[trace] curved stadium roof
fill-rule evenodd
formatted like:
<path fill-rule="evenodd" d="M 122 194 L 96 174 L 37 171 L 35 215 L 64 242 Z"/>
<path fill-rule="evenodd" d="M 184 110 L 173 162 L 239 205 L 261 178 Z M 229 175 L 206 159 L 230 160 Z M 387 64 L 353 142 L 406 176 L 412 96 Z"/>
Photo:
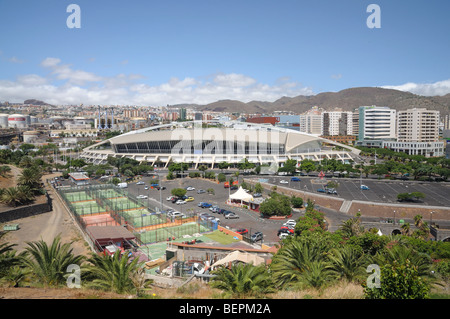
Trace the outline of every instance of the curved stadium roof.
<path fill-rule="evenodd" d="M 227 122 L 207 121 L 190 121 L 188 122 L 179 122 L 149 127 L 142 129 L 128 132 L 101 142 L 84 149 L 82 157 L 96 163 L 104 162 L 108 156 L 133 158 L 139 161 L 146 161 L 152 163 L 161 162 L 166 165 L 170 162 L 193 162 L 197 164 L 207 164 L 211 165 L 224 161 L 232 163 L 241 161 L 244 157 L 253 162 L 263 164 L 276 162 L 280 163 L 290 158 L 301 160 L 307 158 L 318 160 L 325 158 L 334 158 L 345 161 L 359 154 L 359 150 L 330 140 L 293 130 L 269 125 L 232 121 Z M 336 146 L 344 150 L 334 150 Z M 329 144 L 333 147 L 324 147 Z"/>

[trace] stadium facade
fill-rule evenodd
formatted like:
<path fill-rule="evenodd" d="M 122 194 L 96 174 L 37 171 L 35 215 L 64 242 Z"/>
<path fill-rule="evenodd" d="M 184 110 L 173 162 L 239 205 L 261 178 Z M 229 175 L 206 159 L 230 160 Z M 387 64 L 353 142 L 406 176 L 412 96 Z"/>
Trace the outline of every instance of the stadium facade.
<path fill-rule="evenodd" d="M 285 128 L 275 127 L 270 125 L 231 121 L 227 122 L 207 121 L 189 121 L 187 122 L 175 122 L 168 124 L 153 126 L 119 135 L 90 146 L 83 150 L 81 157 L 90 162 L 96 164 L 106 163 L 108 156 L 132 158 L 140 162 L 146 162 L 159 167 L 166 167 L 172 162 L 191 163 L 194 168 L 202 164 L 214 169 L 220 162 L 239 163 L 245 158 L 250 162 L 262 165 L 279 165 L 289 159 L 301 160 L 308 159 L 319 161 L 333 158 L 346 163 L 359 155 L 358 149 L 316 136 Z"/>

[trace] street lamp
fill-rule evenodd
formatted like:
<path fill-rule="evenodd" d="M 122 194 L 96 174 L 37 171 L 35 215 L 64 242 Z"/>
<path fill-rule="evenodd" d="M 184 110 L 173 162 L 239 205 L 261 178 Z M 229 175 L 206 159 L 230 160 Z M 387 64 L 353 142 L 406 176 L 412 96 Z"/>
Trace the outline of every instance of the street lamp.
<path fill-rule="evenodd" d="M 396 222 L 396 217 L 395 216 L 396 212 L 394 209 L 393 213 L 394 211 L 394 226 Z"/>
<path fill-rule="evenodd" d="M 434 212 L 435 211 L 431 211 L 430 214 L 430 227 L 432 227 L 432 216 Z"/>

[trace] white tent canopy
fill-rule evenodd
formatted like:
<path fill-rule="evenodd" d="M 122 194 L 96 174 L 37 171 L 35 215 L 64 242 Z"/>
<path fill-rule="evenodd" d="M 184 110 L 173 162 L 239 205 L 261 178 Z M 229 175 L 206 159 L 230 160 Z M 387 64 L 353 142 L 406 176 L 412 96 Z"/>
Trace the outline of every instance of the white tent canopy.
<path fill-rule="evenodd" d="M 265 263 L 264 258 L 258 256 L 254 254 L 243 252 L 237 250 L 232 252 L 225 257 L 215 262 L 212 266 L 213 267 L 220 265 L 225 265 L 229 263 L 230 262 L 234 262 L 239 261 L 247 264 L 251 263 L 255 266 Z"/>
<path fill-rule="evenodd" d="M 252 195 L 247 193 L 242 187 L 239 187 L 239 188 L 235 193 L 230 195 L 230 199 L 233 200 L 249 201 L 253 200 L 253 196 Z"/>

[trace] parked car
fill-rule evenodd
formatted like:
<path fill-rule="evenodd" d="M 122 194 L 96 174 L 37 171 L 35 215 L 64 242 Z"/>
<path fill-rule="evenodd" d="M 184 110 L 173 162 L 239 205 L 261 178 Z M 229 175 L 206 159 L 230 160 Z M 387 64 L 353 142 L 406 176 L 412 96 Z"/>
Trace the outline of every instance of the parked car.
<path fill-rule="evenodd" d="M 252 234 L 250 239 L 253 243 L 254 242 L 258 241 L 263 240 L 263 233 L 261 232 L 254 232 L 256 233 Z"/>
<path fill-rule="evenodd" d="M 289 182 L 285 180 L 281 180 L 280 183 L 283 184 L 288 184 Z"/>
<path fill-rule="evenodd" d="M 181 218 L 186 217 L 185 214 L 181 213 L 177 211 L 171 211 L 173 212 L 168 212 L 167 215 L 168 217 L 173 218 Z"/>
<path fill-rule="evenodd" d="M 183 200 L 180 199 L 176 201 L 176 204 L 179 205 L 186 204 L 186 202 L 187 201 Z"/>
<path fill-rule="evenodd" d="M 155 187 L 153 188 L 159 187 L 159 184 L 155 183 L 151 184 L 151 187 Z"/>
<path fill-rule="evenodd" d="M 171 200 L 172 203 L 176 203 L 179 199 L 180 200 L 179 198 L 175 197 Z"/>
<path fill-rule="evenodd" d="M 369 190 L 370 188 L 369 187 L 365 185 L 362 185 L 360 186 L 361 190 Z"/>
<path fill-rule="evenodd" d="M 190 196 L 184 200 L 187 202 L 194 201 L 195 199 L 196 198 Z"/>
<path fill-rule="evenodd" d="M 204 208 L 209 208 L 213 205 L 211 204 L 206 202 L 202 202 L 198 204 L 199 207 Z"/>
<path fill-rule="evenodd" d="M 277 236 L 281 236 L 279 235 L 283 233 L 288 234 L 294 234 L 294 230 L 292 229 L 286 228 L 282 228 L 278 230 L 277 235 Z"/>
<path fill-rule="evenodd" d="M 231 213 L 225 215 L 225 219 L 237 219 L 240 217 L 236 214 L 231 212 Z"/>
<path fill-rule="evenodd" d="M 200 189 L 196 192 L 199 194 L 206 193 L 206 191 L 202 189 Z"/>
<path fill-rule="evenodd" d="M 235 232 L 242 235 L 245 234 L 249 233 L 248 232 L 248 229 L 244 228 L 240 228 L 242 229 L 239 229 Z"/>
<path fill-rule="evenodd" d="M 225 210 L 221 213 L 225 216 L 229 214 L 234 213 L 228 210 Z"/>
<path fill-rule="evenodd" d="M 135 184 L 137 185 L 144 185 L 146 184 L 142 181 L 140 181 Z"/>
<path fill-rule="evenodd" d="M 147 190 L 150 188 L 147 186 L 145 186 L 144 189 Z"/>
<path fill-rule="evenodd" d="M 253 197 L 255 198 L 259 197 L 262 197 L 262 194 L 260 193 L 257 193 L 253 194 Z"/>
<path fill-rule="evenodd" d="M 290 226 L 295 227 L 296 223 L 296 221 L 291 219 L 287 221 L 282 225 L 286 226 Z"/>
<path fill-rule="evenodd" d="M 230 188 L 230 190 L 237 190 L 238 188 L 238 186 L 234 185 L 233 184 Z"/>
<path fill-rule="evenodd" d="M 159 186 L 155 188 L 158 190 L 164 190 L 167 188 L 164 186 L 159 187 L 161 186 Z"/>
<path fill-rule="evenodd" d="M 297 177 L 293 177 L 292 176 L 291 181 L 297 181 L 297 182 L 301 181 L 301 179 Z"/>
<path fill-rule="evenodd" d="M 136 197 L 136 198 L 141 199 L 146 199 L 149 197 L 145 195 L 139 195 L 137 196 Z"/>
<path fill-rule="evenodd" d="M 195 188 L 191 186 L 189 186 L 185 188 L 187 189 L 185 190 L 190 191 L 195 190 Z"/>
<path fill-rule="evenodd" d="M 214 213 L 217 213 L 218 212 L 220 208 L 216 205 L 214 205 L 210 207 L 209 210 Z"/>
<path fill-rule="evenodd" d="M 318 191 L 316 192 L 326 193 L 326 190 L 321 188 L 316 190 Z"/>
<path fill-rule="evenodd" d="M 332 188 L 328 188 L 327 191 L 328 194 L 333 194 L 337 195 L 337 193 L 336 189 Z"/>
<path fill-rule="evenodd" d="M 228 211 L 224 209 L 220 209 L 220 207 L 217 211 L 218 214 L 225 214 L 223 213 Z"/>
<path fill-rule="evenodd" d="M 167 201 L 171 201 L 176 197 L 172 195 L 172 196 L 167 197 L 166 199 Z"/>
<path fill-rule="evenodd" d="M 290 236 L 290 234 L 286 233 L 280 233 L 278 236 L 280 240 L 284 239 Z"/>

